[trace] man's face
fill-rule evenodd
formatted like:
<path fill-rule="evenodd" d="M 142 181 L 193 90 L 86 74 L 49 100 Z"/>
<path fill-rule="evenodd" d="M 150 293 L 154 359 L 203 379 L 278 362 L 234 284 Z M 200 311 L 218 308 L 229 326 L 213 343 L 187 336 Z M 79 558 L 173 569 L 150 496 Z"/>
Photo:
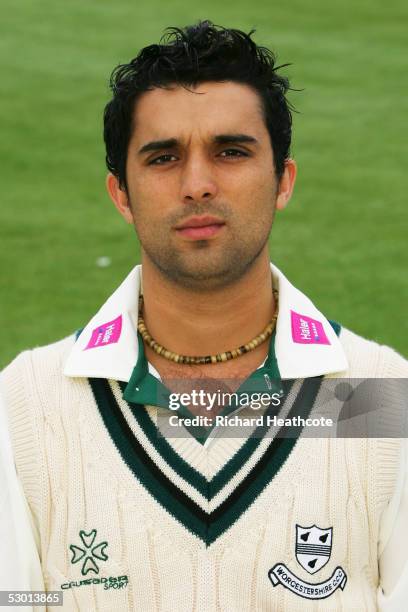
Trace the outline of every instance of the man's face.
<path fill-rule="evenodd" d="M 242 277 L 260 256 L 268 257 L 267 243 L 279 194 L 281 190 L 275 174 L 272 147 L 264 120 L 259 95 L 248 86 L 230 82 L 206 82 L 190 90 L 177 86 L 170 89 L 157 88 L 142 95 L 135 108 L 133 131 L 128 150 L 126 172 L 128 192 L 116 193 L 124 206 L 121 212 L 128 220 L 133 222 L 144 254 L 167 278 L 180 285 L 195 290 L 209 290 L 230 284 Z"/>

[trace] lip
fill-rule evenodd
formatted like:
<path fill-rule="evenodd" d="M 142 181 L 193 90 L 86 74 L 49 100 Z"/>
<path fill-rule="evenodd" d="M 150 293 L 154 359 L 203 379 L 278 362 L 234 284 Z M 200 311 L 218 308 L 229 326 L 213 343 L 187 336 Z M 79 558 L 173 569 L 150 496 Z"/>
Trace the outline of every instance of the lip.
<path fill-rule="evenodd" d="M 175 228 L 176 230 L 180 230 L 190 228 L 198 228 L 210 226 L 214 226 L 218 225 L 220 226 L 225 224 L 223 221 L 215 217 L 209 216 L 196 216 L 190 218 Z"/>
<path fill-rule="evenodd" d="M 202 216 L 200 217 L 192 217 L 175 228 L 179 235 L 181 235 L 185 238 L 192 240 L 206 240 L 218 234 L 225 225 L 225 222 L 215 217 L 209 216 Z"/>

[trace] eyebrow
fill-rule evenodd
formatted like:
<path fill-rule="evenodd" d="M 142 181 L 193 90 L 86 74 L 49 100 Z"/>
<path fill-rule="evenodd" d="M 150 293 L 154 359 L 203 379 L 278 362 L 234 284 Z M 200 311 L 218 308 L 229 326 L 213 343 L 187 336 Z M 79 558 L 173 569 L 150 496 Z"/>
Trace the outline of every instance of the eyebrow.
<path fill-rule="evenodd" d="M 148 152 L 171 148 L 177 146 L 180 142 L 175 138 L 169 138 L 171 139 L 160 140 L 148 142 L 139 149 L 138 153 L 141 154 Z"/>
<path fill-rule="evenodd" d="M 232 134 L 219 134 L 214 137 L 214 141 L 218 144 L 246 143 L 259 144 L 256 138 L 252 136 L 246 134 L 238 133 Z"/>
<path fill-rule="evenodd" d="M 217 144 L 237 144 L 241 143 L 258 144 L 258 140 L 254 137 L 246 134 L 235 133 L 233 134 L 219 134 L 213 137 L 213 141 Z M 142 154 L 172 148 L 180 145 L 180 141 L 175 138 L 168 138 L 170 139 L 159 140 L 148 142 L 139 149 L 138 154 Z"/>

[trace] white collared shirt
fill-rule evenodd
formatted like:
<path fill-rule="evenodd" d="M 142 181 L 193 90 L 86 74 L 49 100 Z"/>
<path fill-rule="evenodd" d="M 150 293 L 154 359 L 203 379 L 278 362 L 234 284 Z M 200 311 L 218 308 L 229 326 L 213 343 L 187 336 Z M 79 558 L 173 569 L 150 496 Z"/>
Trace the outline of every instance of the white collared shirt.
<path fill-rule="evenodd" d="M 141 266 L 136 266 L 85 327 L 73 347 L 64 367 L 64 374 L 70 377 L 105 378 L 128 382 L 138 357 L 137 326 L 138 300 L 141 287 Z M 282 379 L 297 379 L 344 372 L 348 367 L 347 359 L 341 343 L 330 323 L 305 295 L 295 288 L 276 267 L 271 264 L 274 287 L 279 290 L 279 314 L 276 327 L 275 350 L 279 371 Z M 0 433 L 1 451 L 0 458 L 0 539 L 2 543 L 3 559 L 14 559 L 13 564 L 0 564 L 0 588 L 5 589 L 42 589 L 35 533 L 28 508 L 15 471 L 4 408 L 0 404 Z M 401 458 L 398 482 L 394 496 L 381 521 L 379 542 L 381 577 L 381 585 L 387 584 L 383 580 L 384 576 L 400 576 L 392 582 L 395 586 L 386 596 L 379 592 L 378 604 L 380 612 L 390 612 L 403 610 L 408 596 L 408 561 L 396 553 L 402 541 L 408 538 L 408 492 L 407 447 Z M 149 372 L 159 378 L 157 371 L 149 364 Z M 16 550 L 24 551 L 24 557 L 15 554 Z"/>
<path fill-rule="evenodd" d="M 64 374 L 68 376 L 107 378 L 128 382 L 138 357 L 137 326 L 138 301 L 141 283 L 141 266 L 136 266 L 124 281 L 99 310 L 84 329 L 73 348 L 65 366 Z M 294 287 L 276 267 L 270 264 L 275 286 L 279 292 L 279 314 L 276 326 L 275 350 L 280 374 L 283 379 L 291 379 L 304 378 L 346 371 L 348 364 L 343 348 L 332 326 L 307 297 Z M 302 342 L 292 342 L 293 323 L 298 321 L 297 315 L 301 315 L 304 321 L 313 320 L 322 325 L 326 340 L 316 341 L 307 342 L 307 338 Z M 88 348 L 93 334 L 96 343 L 98 340 L 97 331 L 101 329 L 99 343 L 104 345 L 103 350 L 92 350 L 100 344 Z"/>

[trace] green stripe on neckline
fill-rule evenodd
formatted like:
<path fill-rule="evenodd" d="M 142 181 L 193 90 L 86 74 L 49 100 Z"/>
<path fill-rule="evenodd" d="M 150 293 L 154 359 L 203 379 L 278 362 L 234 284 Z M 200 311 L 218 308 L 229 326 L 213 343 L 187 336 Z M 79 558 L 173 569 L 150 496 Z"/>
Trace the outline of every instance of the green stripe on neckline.
<path fill-rule="evenodd" d="M 267 425 L 261 425 L 256 428 L 253 436 L 249 437 L 238 450 L 217 473 L 210 482 L 199 472 L 180 456 L 163 436 L 159 435 L 156 426 L 142 405 L 128 404 L 138 424 L 152 445 L 177 474 L 209 500 L 213 498 L 241 468 L 248 459 L 255 452 L 264 436 L 261 434 L 267 430 Z M 285 387 L 285 395 L 287 396 L 293 384 L 293 381 L 283 381 L 281 385 Z M 264 417 L 271 416 L 276 408 L 270 405 L 264 413 Z M 124 384 L 119 382 L 120 387 L 123 388 Z"/>
<path fill-rule="evenodd" d="M 296 437 L 274 438 L 253 467 L 234 491 L 212 512 L 206 512 L 170 480 L 151 459 L 132 431 L 119 407 L 108 382 L 103 379 L 89 379 L 94 396 L 103 421 L 122 459 L 144 487 L 161 506 L 193 534 L 200 538 L 207 546 L 212 543 L 239 519 L 283 466 L 294 447 L 303 428 L 295 429 Z M 300 416 L 307 418 L 311 411 L 323 377 L 315 377 L 304 381 L 291 409 L 287 417 Z M 208 501 L 213 498 L 216 487 L 211 491 L 211 483 L 216 481 L 216 477 L 212 481 L 208 481 Z M 226 482 L 230 481 L 233 473 L 226 472 Z M 192 486 L 198 490 L 196 482 Z"/>

